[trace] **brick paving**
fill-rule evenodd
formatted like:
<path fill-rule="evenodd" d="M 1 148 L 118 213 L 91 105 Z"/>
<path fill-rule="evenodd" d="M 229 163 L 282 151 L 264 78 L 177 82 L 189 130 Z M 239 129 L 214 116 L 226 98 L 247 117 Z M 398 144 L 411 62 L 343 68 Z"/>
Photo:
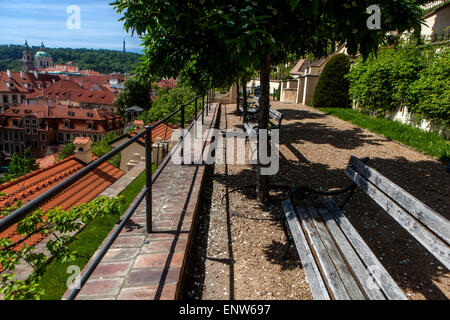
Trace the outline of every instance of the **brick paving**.
<path fill-rule="evenodd" d="M 175 165 L 170 161 L 153 186 L 152 192 L 153 214 L 153 233 L 147 234 L 145 229 L 146 211 L 145 200 L 141 203 L 76 298 L 82 300 L 173 300 L 178 298 L 194 222 L 204 176 L 205 165 Z M 205 117 L 204 130 L 209 129 L 216 123 L 219 105 L 213 103 L 209 116 Z"/>

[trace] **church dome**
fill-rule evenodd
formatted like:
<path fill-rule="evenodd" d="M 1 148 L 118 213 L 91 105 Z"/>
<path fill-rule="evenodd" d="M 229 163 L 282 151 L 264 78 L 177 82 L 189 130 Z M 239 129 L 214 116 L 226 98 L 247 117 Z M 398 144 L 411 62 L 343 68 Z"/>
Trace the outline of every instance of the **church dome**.
<path fill-rule="evenodd" d="M 35 56 L 38 57 L 50 57 L 50 54 L 44 51 L 38 51 Z"/>

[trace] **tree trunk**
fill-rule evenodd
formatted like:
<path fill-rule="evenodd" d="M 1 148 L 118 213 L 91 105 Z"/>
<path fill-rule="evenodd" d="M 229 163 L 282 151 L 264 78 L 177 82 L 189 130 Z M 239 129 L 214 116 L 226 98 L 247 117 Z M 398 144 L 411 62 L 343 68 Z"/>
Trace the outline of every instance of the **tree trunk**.
<path fill-rule="evenodd" d="M 243 121 L 246 122 L 247 120 L 247 81 L 243 78 L 241 79 L 243 94 Z"/>
<path fill-rule="evenodd" d="M 236 95 L 237 93 L 236 102 L 236 109 L 235 113 L 238 114 L 240 114 L 239 107 L 240 100 L 239 87 L 239 75 L 236 79 L 236 92 L 237 90 Z"/>
<path fill-rule="evenodd" d="M 261 70 L 260 75 L 261 95 L 260 112 L 258 113 L 259 117 L 258 125 L 259 129 L 268 129 L 269 118 L 270 90 L 270 64 L 271 58 L 270 54 L 263 54 L 261 58 Z M 269 190 L 268 187 L 269 179 L 267 175 L 262 175 L 261 172 L 262 166 L 260 162 L 259 149 L 259 142 L 258 144 L 257 180 L 256 194 L 257 200 L 263 203 L 267 203 Z M 269 147 L 269 139 L 266 139 L 268 145 L 267 146 L 266 150 L 270 150 Z"/>

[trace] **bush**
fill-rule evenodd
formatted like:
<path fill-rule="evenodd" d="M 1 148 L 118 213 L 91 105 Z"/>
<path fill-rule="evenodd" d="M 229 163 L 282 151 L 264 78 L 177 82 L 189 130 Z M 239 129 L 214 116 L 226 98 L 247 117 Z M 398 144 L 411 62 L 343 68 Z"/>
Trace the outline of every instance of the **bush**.
<path fill-rule="evenodd" d="M 158 90 L 158 98 L 152 105 L 152 106 L 148 112 L 144 112 L 139 118 L 143 120 L 145 124 L 151 123 L 159 120 L 163 118 L 179 108 L 182 105 L 187 103 L 197 96 L 191 89 L 184 87 L 176 87 L 170 90 Z M 188 122 L 194 118 L 194 102 L 185 108 L 185 121 Z M 176 124 L 180 122 L 180 113 L 178 113 L 168 120 L 168 122 Z M 198 102 L 198 113 L 201 109 L 201 99 Z"/>
<path fill-rule="evenodd" d="M 329 60 L 321 74 L 313 96 L 313 103 L 314 107 L 320 108 L 335 107 L 346 108 L 350 106 L 349 92 L 349 82 L 346 76 L 350 69 L 350 63 L 346 54 L 337 54 Z"/>
<path fill-rule="evenodd" d="M 58 154 L 56 160 L 59 161 L 60 161 L 67 158 L 72 155 L 74 155 L 75 149 L 75 145 L 74 147 L 73 141 L 71 141 L 64 145 L 64 146 Z"/>
<path fill-rule="evenodd" d="M 448 49 L 442 48 L 438 53 L 434 47 L 427 45 L 421 47 L 411 43 L 401 45 L 395 49 L 388 48 L 381 50 L 378 56 L 370 58 L 365 62 L 360 58 L 354 63 L 348 76 L 350 83 L 350 96 L 362 111 L 369 114 L 384 117 L 387 111 L 392 111 L 401 106 L 405 106 L 420 117 L 440 123 L 448 124 L 450 117 L 450 53 Z"/>
<path fill-rule="evenodd" d="M 113 150 L 114 148 L 108 144 L 108 143 L 119 137 L 114 132 L 110 132 L 101 140 L 93 143 L 91 147 L 92 152 L 95 156 L 100 157 Z M 120 164 L 121 158 L 120 153 L 115 155 L 108 160 L 108 162 L 118 168 L 120 168 Z"/>

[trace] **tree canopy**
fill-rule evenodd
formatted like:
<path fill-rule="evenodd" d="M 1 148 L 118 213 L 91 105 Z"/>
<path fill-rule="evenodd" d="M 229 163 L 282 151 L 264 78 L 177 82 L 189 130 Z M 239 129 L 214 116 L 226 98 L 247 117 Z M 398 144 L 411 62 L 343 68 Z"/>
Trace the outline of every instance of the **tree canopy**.
<path fill-rule="evenodd" d="M 365 57 L 377 52 L 379 45 L 387 42 L 390 38 L 388 33 L 395 30 L 401 33 L 411 29 L 420 30 L 422 10 L 413 2 L 405 0 L 379 0 L 377 7 L 382 15 L 374 17 L 380 22 L 376 29 L 368 27 L 368 21 L 374 13 L 367 9 L 373 4 L 373 0 L 344 0 L 340 1 L 324 0 L 233 0 L 226 1 L 214 0 L 195 2 L 177 0 L 163 1 L 150 1 L 116 0 L 112 4 L 121 15 L 126 29 L 135 32 L 142 37 L 145 48 L 141 72 L 175 77 L 187 69 L 193 70 L 207 79 L 214 79 L 216 83 L 224 85 L 234 81 L 245 68 L 260 70 L 262 100 L 258 127 L 262 129 L 267 129 L 269 118 L 269 82 L 270 66 L 285 61 L 290 54 L 323 56 L 327 54 L 331 44 L 345 44 L 350 54 L 360 53 Z M 267 177 L 262 177 L 259 173 L 257 195 L 260 200 L 267 198 L 268 190 Z"/>
<path fill-rule="evenodd" d="M 150 108 L 151 104 L 150 95 L 151 87 L 151 83 L 148 81 L 142 81 L 134 77 L 129 78 L 125 81 L 124 88 L 119 94 L 116 98 L 114 104 L 118 107 L 120 115 L 124 115 L 126 109 L 134 106 L 138 106 L 146 110 Z"/>

